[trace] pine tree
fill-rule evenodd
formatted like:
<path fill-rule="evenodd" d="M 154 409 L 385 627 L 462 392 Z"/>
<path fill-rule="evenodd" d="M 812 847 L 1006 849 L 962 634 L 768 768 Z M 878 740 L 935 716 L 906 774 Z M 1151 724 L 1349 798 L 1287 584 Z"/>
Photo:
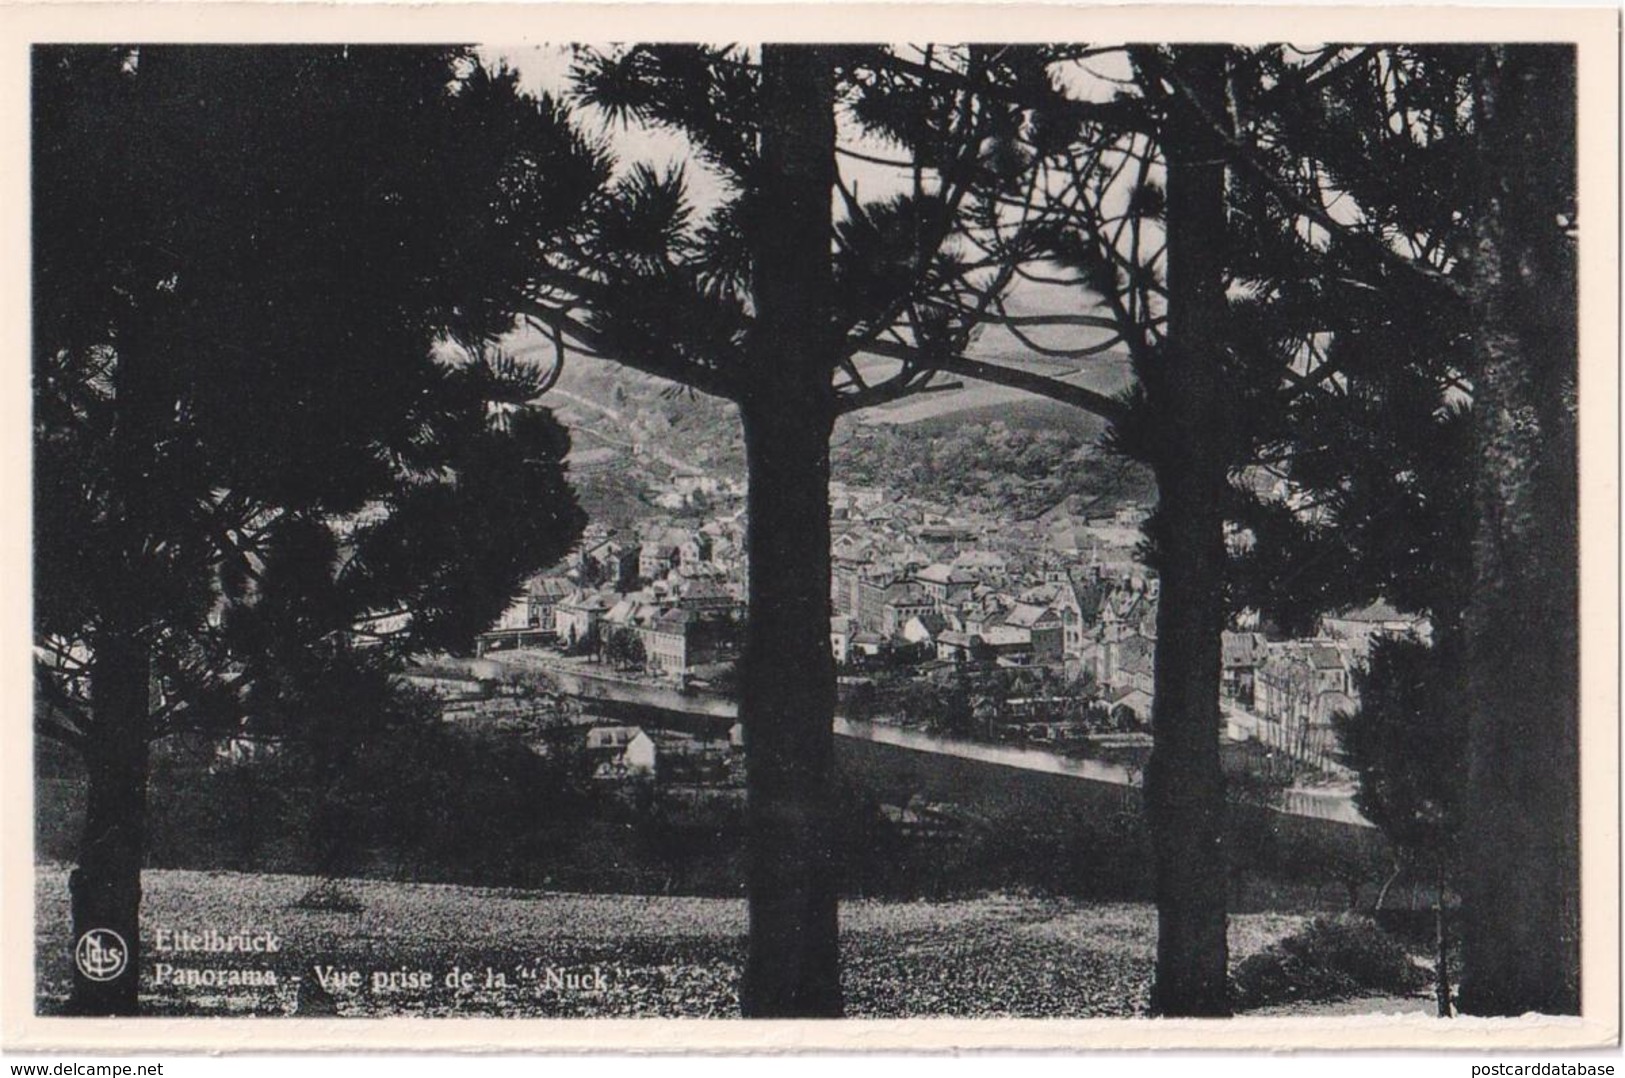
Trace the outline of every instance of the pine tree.
<path fill-rule="evenodd" d="M 1469 799 L 1462 1010 L 1468 1014 L 1579 1013 L 1579 654 L 1578 313 L 1575 226 L 1576 84 L 1572 47 L 1503 46 L 1483 54 L 1476 86 L 1478 196 L 1466 273 L 1468 302 L 1474 316 L 1473 415 L 1478 513 L 1472 598 L 1468 606 Z"/>
<path fill-rule="evenodd" d="M 740 715 L 747 728 L 750 944 L 740 1003 L 747 1017 L 831 1016 L 841 1013 L 832 791 L 834 666 L 828 643 L 830 608 L 829 438 L 837 416 L 908 393 L 935 374 L 934 357 L 950 354 L 975 323 L 972 277 L 986 269 L 964 265 L 947 246 L 961 205 L 1000 180 L 999 165 L 983 156 L 984 141 L 1017 110 L 969 91 L 1009 77 L 1011 69 L 977 49 L 926 49 L 918 61 L 888 49 L 765 45 L 755 51 L 655 45 L 581 56 L 575 72 L 584 100 L 612 116 L 681 131 L 726 187 L 724 201 L 696 224 L 683 175 L 634 166 L 607 194 L 596 231 L 572 255 L 539 269 L 531 317 L 558 341 L 737 404 L 746 447 L 749 581 L 746 637 L 740 669 Z M 837 105 L 912 154 L 913 190 L 864 200 L 837 168 Z M 893 370 L 876 379 L 855 359 L 862 353 L 891 357 Z"/>
<path fill-rule="evenodd" d="M 75 940 L 92 928 L 116 932 L 127 948 L 123 975 L 100 981 L 76 972 L 71 1009 L 82 1014 L 134 1014 L 141 957 L 139 919 L 150 744 L 178 730 L 238 731 L 287 718 L 286 702 L 321 654 L 336 660 L 364 636 L 383 654 L 465 645 L 506 606 L 523 577 L 563 553 L 584 523 L 560 464 L 569 441 L 547 412 L 526 407 L 547 379 L 484 348 L 508 328 L 535 250 L 574 226 L 604 167 L 553 106 L 521 98 L 512 75 L 488 73 L 458 49 L 38 47 L 33 55 L 35 585 L 37 730 L 78 750 L 89 775 L 82 854 L 70 880 Z"/>
<path fill-rule="evenodd" d="M 1146 558 L 1161 574 L 1152 723 L 1155 740 L 1144 789 L 1154 847 L 1159 928 L 1152 1011 L 1167 1016 L 1228 1015 L 1223 779 L 1219 764 L 1220 638 L 1225 619 L 1225 523 L 1230 471 L 1246 447 L 1237 418 L 1245 394 L 1278 359 L 1275 350 L 1248 356 L 1225 290 L 1232 245 L 1226 190 L 1233 49 L 1216 47 L 1128 48 L 1136 94 L 1102 104 L 1068 99 L 1037 101 L 1042 139 L 1030 142 L 1042 211 L 1022 221 L 1016 242 L 996 241 L 991 254 L 1016 276 L 1077 285 L 1079 305 L 1100 313 L 1063 312 L 1001 321 L 1008 327 L 1086 325 L 1110 331 L 1105 342 L 1080 349 L 1043 351 L 1081 358 L 1120 346 L 1128 350 L 1137 385 L 1118 399 L 1077 392 L 1081 387 L 954 357 L 940 367 L 1022 388 L 1084 408 L 1110 421 L 1109 442 L 1115 449 L 1152 467 L 1160 500 L 1147 529 Z M 1045 261 L 1071 272 L 1069 278 L 1037 277 L 1022 264 Z M 1072 49 L 1038 56 L 1040 65 L 1073 61 Z"/>
<path fill-rule="evenodd" d="M 1327 501 L 1332 524 L 1317 540 L 1346 559 L 1342 588 L 1382 589 L 1402 605 L 1430 614 L 1436 637 L 1431 695 L 1467 715 L 1465 787 L 1461 799 L 1464 970 L 1460 1009 L 1475 1014 L 1572 1013 L 1578 1009 L 1577 535 L 1574 56 L 1568 47 L 1399 46 L 1356 50 L 1317 92 L 1282 110 L 1278 145 L 1316 168 L 1359 209 L 1339 220 L 1318 214 L 1334 256 L 1320 279 L 1359 284 L 1330 298 L 1340 342 L 1288 425 L 1292 478 Z"/>

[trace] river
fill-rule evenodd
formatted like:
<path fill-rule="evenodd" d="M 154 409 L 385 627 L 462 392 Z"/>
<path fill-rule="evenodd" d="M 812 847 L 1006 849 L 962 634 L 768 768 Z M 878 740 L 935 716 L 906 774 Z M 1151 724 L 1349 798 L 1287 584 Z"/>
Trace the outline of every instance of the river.
<path fill-rule="evenodd" d="M 1038 747 L 991 744 L 947 737 L 912 729 L 836 716 L 833 730 L 837 736 L 1019 769 L 1123 786 L 1138 785 L 1137 774 L 1124 766 L 1103 761 L 1065 756 Z M 589 704 L 595 700 L 717 718 L 737 718 L 737 706 L 733 700 L 710 694 L 680 691 L 675 687 L 617 676 L 527 651 L 495 652 L 482 661 L 501 666 L 544 671 L 567 693 Z M 1280 812 L 1365 827 L 1373 826 L 1357 810 L 1350 790 L 1297 787 L 1286 790 Z"/>

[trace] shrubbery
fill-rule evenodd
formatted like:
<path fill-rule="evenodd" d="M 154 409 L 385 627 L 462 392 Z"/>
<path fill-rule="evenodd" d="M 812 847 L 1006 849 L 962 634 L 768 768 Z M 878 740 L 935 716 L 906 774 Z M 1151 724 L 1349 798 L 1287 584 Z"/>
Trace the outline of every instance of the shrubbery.
<path fill-rule="evenodd" d="M 1239 1010 L 1295 1001 L 1319 1001 L 1349 997 L 1368 992 L 1410 994 L 1427 983 L 1429 973 L 1414 963 L 1403 947 L 1368 918 L 1346 915 L 1335 918 L 1317 917 L 1307 927 L 1239 963 L 1232 976 L 1232 991 Z"/>
<path fill-rule="evenodd" d="M 307 746 L 288 742 L 276 753 L 234 765 L 216 756 L 214 741 L 165 742 L 155 753 L 147 867 L 239 870 L 347 878 L 366 877 L 619 893 L 741 894 L 745 827 L 736 789 L 719 789 L 698 800 L 650 787 L 645 796 L 590 779 L 592 760 L 556 747 L 538 757 L 522 723 L 469 730 L 429 714 L 370 729 L 353 752 L 323 751 L 342 760 L 325 768 L 306 758 Z M 842 780 L 837 852 L 844 894 L 912 899 L 1022 890 L 1103 901 L 1148 901 L 1153 895 L 1153 857 L 1140 803 L 1142 791 L 953 757 L 922 754 L 880 743 L 841 738 L 838 747 Z M 1379 871 L 1390 863 L 1375 832 L 1233 804 L 1226 843 L 1233 870 L 1232 909 L 1319 910 L 1343 900 L 1343 889 L 1324 895 L 1337 865 L 1364 858 Z M 37 752 L 37 849 L 42 858 L 72 863 L 83 821 L 83 775 L 74 756 L 46 741 Z M 926 835 L 887 817 L 881 805 L 908 807 L 917 801 L 946 813 L 942 834 Z"/>

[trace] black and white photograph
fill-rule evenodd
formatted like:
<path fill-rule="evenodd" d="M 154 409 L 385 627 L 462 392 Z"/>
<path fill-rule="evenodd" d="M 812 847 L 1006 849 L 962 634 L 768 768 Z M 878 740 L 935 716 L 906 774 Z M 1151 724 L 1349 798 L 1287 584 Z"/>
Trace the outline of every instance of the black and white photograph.
<path fill-rule="evenodd" d="M 246 1019 L 274 1037 L 308 1019 L 813 1019 L 1154 1020 L 1394 1020 L 1425 1037 L 1501 1017 L 1618 1044 L 1617 576 L 1617 545 L 1617 337 L 1582 371 L 1582 285 L 1617 291 L 1617 186 L 1582 188 L 1579 39 L 1417 40 L 1310 38 L 1283 16 L 1270 37 L 1184 42 L 1166 19 L 1100 42 L 1076 11 L 1048 41 L 913 32 L 867 44 L 852 11 L 831 37 L 778 41 L 760 16 L 738 38 L 526 31 L 438 41 L 49 38 L 27 44 L 27 356 L 26 535 L 31 677 L 5 745 L 30 762 L 26 850 L 32 1015 L 65 1039 L 106 1018 Z"/>

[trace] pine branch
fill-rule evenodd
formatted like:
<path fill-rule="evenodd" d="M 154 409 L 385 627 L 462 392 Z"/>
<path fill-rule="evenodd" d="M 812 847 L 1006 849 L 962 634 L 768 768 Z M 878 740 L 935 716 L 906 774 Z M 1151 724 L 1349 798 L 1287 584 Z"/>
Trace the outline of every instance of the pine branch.
<path fill-rule="evenodd" d="M 1036 94 L 1024 94 L 1015 88 L 980 82 L 964 74 L 941 68 L 931 68 L 891 52 L 888 56 L 888 67 L 968 90 L 972 94 L 1020 108 L 1043 110 L 1069 123 L 1098 125 L 1115 131 L 1132 130 L 1151 134 L 1154 124 L 1142 101 L 1118 98 L 1108 102 L 1083 101 L 1054 94 L 1046 98 Z"/>
<path fill-rule="evenodd" d="M 36 732 L 77 749 L 83 747 L 89 738 L 86 731 L 92 724 L 92 717 L 84 700 L 76 697 L 60 684 L 53 671 L 36 660 L 34 668 L 36 690 L 48 701 L 46 706 L 34 708 Z"/>
<path fill-rule="evenodd" d="M 1231 133 L 1228 127 L 1212 114 L 1190 89 L 1174 65 L 1161 65 L 1163 77 L 1186 101 L 1224 146 L 1231 160 L 1263 183 L 1284 202 L 1332 234 L 1375 254 L 1381 261 L 1402 269 L 1428 284 L 1442 289 L 1455 299 L 1466 301 L 1466 292 L 1461 284 L 1440 271 L 1403 255 L 1379 239 L 1336 220 L 1318 203 L 1308 199 L 1277 175 L 1240 136 Z"/>
<path fill-rule="evenodd" d="M 1120 401 L 1108 395 L 1050 377 L 969 358 L 962 355 L 924 357 L 917 349 L 887 341 L 874 341 L 864 350 L 872 354 L 916 363 L 921 370 L 938 371 L 1020 390 L 1076 407 L 1114 423 L 1126 418 L 1128 410 Z"/>
<path fill-rule="evenodd" d="M 737 401 L 741 390 L 740 386 L 715 368 L 703 366 L 671 350 L 658 357 L 616 348 L 599 333 L 561 309 L 550 307 L 531 299 L 520 306 L 519 314 L 538 321 L 592 357 L 607 359 L 636 370 L 684 385 L 721 399 Z"/>

